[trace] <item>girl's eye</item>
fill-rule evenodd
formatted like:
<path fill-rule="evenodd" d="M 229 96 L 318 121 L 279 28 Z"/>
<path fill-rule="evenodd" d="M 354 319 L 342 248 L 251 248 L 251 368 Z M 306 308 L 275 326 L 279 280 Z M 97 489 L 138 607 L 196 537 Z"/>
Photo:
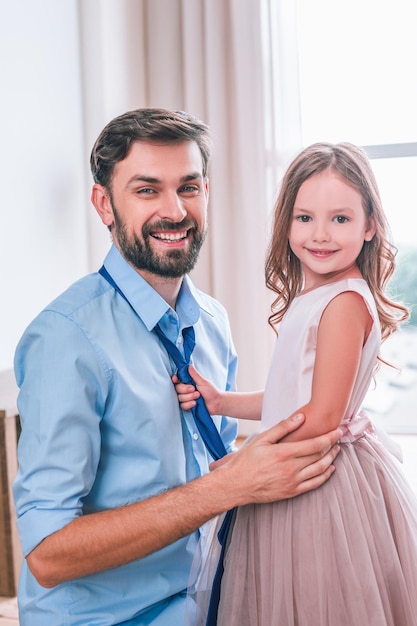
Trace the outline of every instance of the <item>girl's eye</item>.
<path fill-rule="evenodd" d="M 297 217 L 296 215 L 296 220 L 303 223 L 307 223 L 307 222 L 311 221 L 311 217 L 307 215 L 298 215 Z"/>
<path fill-rule="evenodd" d="M 340 215 L 335 217 L 334 220 L 335 221 L 340 224 L 346 223 L 348 220 L 348 218 L 344 216 Z"/>

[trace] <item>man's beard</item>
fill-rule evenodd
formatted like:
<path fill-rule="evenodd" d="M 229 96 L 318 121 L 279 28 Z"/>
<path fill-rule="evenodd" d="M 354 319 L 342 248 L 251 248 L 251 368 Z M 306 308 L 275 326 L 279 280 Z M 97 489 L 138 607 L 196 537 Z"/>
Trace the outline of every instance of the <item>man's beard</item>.
<path fill-rule="evenodd" d="M 114 234 L 124 258 L 137 270 L 144 270 L 164 278 L 179 278 L 190 272 L 196 264 L 200 250 L 205 238 L 206 230 L 199 230 L 195 220 L 184 219 L 181 223 L 172 223 L 166 220 L 150 225 L 145 224 L 142 229 L 142 240 L 136 234 L 129 236 L 126 231 L 126 225 L 122 223 L 117 212 L 113 207 L 115 221 L 114 228 Z M 193 229 L 192 237 L 188 251 L 176 248 L 169 250 L 163 255 L 159 255 L 154 252 L 149 244 L 150 233 L 161 230 L 178 231 L 188 230 Z"/>

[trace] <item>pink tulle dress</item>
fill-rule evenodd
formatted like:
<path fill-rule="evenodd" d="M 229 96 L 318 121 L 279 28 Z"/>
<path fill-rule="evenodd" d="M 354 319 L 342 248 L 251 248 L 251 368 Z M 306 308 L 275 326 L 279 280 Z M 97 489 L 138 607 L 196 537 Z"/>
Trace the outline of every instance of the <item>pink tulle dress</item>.
<path fill-rule="evenodd" d="M 324 485 L 315 490 L 291 499 L 263 505 L 250 505 L 238 508 L 226 555 L 218 618 L 218 626 L 417 626 L 417 500 L 403 475 L 393 444 L 387 436 L 375 430 L 361 406 L 372 378 L 373 369 L 380 345 L 380 329 L 374 301 L 365 281 L 361 279 L 348 279 L 323 286 L 296 298 L 281 323 L 265 392 L 262 419 L 263 430 L 288 416 L 310 399 L 317 332 L 321 316 L 328 303 L 342 291 L 355 291 L 362 296 L 375 323 L 364 347 L 359 371 L 347 412 L 342 422 L 344 433 L 339 454 L 335 462 L 336 471 Z M 214 538 L 203 569 L 206 575 L 218 549 Z M 201 594 L 200 620 L 204 624 L 204 593 Z"/>

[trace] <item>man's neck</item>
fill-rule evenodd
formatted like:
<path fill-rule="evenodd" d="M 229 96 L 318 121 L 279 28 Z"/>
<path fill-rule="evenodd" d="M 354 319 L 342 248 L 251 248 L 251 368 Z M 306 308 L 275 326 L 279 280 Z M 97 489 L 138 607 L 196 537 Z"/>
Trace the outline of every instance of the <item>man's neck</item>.
<path fill-rule="evenodd" d="M 159 276 L 145 270 L 136 270 L 142 277 L 175 311 L 177 299 L 183 281 L 183 277 L 175 278 L 168 278 Z"/>

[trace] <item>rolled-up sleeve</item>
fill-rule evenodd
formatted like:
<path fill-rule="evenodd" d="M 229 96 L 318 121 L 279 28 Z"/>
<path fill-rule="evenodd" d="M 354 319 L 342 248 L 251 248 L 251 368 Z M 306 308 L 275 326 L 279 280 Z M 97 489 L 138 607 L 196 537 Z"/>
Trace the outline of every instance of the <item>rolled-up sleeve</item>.
<path fill-rule="evenodd" d="M 26 556 L 47 536 L 57 531 L 82 514 L 82 499 L 89 493 L 95 478 L 100 456 L 100 422 L 106 395 L 108 380 L 97 353 L 85 332 L 72 320 L 54 311 L 44 311 L 28 328 L 17 348 L 15 360 L 15 367 L 17 382 L 20 388 L 18 406 L 23 428 L 18 447 L 19 470 L 14 485 L 14 494 L 17 516 L 17 523 L 23 552 Z"/>

